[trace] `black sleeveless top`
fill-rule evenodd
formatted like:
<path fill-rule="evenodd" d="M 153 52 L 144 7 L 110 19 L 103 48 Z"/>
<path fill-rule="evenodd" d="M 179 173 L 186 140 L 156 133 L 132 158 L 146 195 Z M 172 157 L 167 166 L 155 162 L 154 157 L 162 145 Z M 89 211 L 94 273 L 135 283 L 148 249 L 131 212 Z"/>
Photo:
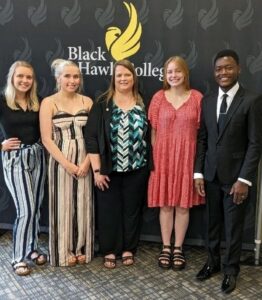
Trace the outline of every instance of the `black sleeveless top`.
<path fill-rule="evenodd" d="M 4 139 L 15 137 L 21 140 L 22 144 L 30 145 L 36 143 L 40 139 L 39 116 L 39 112 L 29 111 L 28 110 L 24 111 L 23 109 L 13 110 L 8 107 L 4 96 L 2 94 L 0 97 L 0 123 L 2 131 L 3 131 Z"/>

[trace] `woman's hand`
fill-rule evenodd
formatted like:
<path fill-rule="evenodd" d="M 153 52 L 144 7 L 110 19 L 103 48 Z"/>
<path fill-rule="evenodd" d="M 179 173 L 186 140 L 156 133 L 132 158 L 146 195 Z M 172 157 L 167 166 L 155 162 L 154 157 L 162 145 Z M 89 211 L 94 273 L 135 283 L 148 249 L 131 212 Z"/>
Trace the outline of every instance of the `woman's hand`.
<path fill-rule="evenodd" d="M 17 138 L 11 138 L 4 140 L 2 143 L 2 151 L 6 151 L 15 150 L 20 148 L 21 141 Z"/>
<path fill-rule="evenodd" d="M 66 167 L 65 165 L 65 170 L 74 177 L 78 178 L 77 177 L 77 175 L 79 168 L 78 166 L 70 162 L 67 162 Z"/>
<path fill-rule="evenodd" d="M 103 191 L 105 190 L 105 188 L 109 189 L 109 184 L 108 184 L 110 181 L 109 177 L 105 175 L 101 175 L 98 171 L 97 173 L 94 173 L 94 178 L 95 186 L 96 186 Z"/>
<path fill-rule="evenodd" d="M 79 177 L 85 177 L 87 175 L 89 168 L 90 164 L 89 160 L 88 162 L 83 162 L 78 166 L 78 170 L 77 175 Z"/>

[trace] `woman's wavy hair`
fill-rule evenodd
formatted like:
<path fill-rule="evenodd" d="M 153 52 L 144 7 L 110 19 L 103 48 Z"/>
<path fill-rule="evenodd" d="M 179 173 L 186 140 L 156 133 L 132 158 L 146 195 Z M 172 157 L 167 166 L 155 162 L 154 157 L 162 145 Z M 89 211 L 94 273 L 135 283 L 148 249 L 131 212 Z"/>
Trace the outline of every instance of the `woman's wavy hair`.
<path fill-rule="evenodd" d="M 117 66 L 122 66 L 129 70 L 132 74 L 133 76 L 134 84 L 132 90 L 133 95 L 136 101 L 136 104 L 142 106 L 140 107 L 144 107 L 144 103 L 142 98 L 139 92 L 138 85 L 138 79 L 134 66 L 129 60 L 125 59 L 117 61 L 116 61 L 113 67 L 113 71 L 110 83 L 108 90 L 99 97 L 98 100 L 103 99 L 108 102 L 112 98 L 115 93 L 115 78 L 116 70 Z"/>
<path fill-rule="evenodd" d="M 18 110 L 19 108 L 16 102 L 16 90 L 13 83 L 13 78 L 17 67 L 24 67 L 29 68 L 32 72 L 33 77 L 33 81 L 32 86 L 29 91 L 26 92 L 26 98 L 28 106 L 28 110 L 33 111 L 39 111 L 39 100 L 37 94 L 37 85 L 35 73 L 33 68 L 31 64 L 25 61 L 15 61 L 11 66 L 7 75 L 7 81 L 6 85 L 4 89 L 4 93 L 8 107 L 9 107 L 13 110 Z"/>
<path fill-rule="evenodd" d="M 165 62 L 164 67 L 164 73 L 163 88 L 164 90 L 168 90 L 170 87 L 170 86 L 167 81 L 167 71 L 168 65 L 172 62 L 174 62 L 178 64 L 178 65 L 181 69 L 185 77 L 184 83 L 185 87 L 186 90 L 190 90 L 189 71 L 189 70 L 186 60 L 179 56 L 172 56 Z"/>
<path fill-rule="evenodd" d="M 80 93 L 83 89 L 83 77 L 78 65 L 72 61 L 58 58 L 59 59 L 56 59 L 52 62 L 51 67 L 52 72 L 56 80 L 56 91 L 60 91 L 61 87 L 60 83 L 59 83 L 58 79 L 63 72 L 64 68 L 67 66 L 73 66 L 77 68 L 79 70 L 80 82 L 79 86 L 76 92 Z"/>

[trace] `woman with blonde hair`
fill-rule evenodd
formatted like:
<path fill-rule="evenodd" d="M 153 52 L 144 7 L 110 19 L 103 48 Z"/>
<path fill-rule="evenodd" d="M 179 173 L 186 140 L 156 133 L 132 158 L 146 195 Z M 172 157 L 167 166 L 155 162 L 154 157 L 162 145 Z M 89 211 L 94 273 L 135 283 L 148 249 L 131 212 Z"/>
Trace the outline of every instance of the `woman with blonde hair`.
<path fill-rule="evenodd" d="M 138 82 L 134 67 L 128 60 L 120 60 L 115 63 L 109 88 L 94 105 L 91 111 L 86 136 L 87 147 L 93 170 L 97 196 L 97 217 L 99 244 L 100 253 L 104 255 L 104 267 L 110 269 L 116 268 L 116 260 L 119 255 L 124 265 L 129 266 L 134 263 L 134 254 L 137 248 L 139 239 L 141 210 L 145 194 L 148 175 L 148 143 L 146 138 L 147 130 L 147 121 L 143 101 L 138 91 Z"/>
<path fill-rule="evenodd" d="M 189 222 L 189 210 L 193 205 L 197 205 L 203 203 L 203 199 L 199 196 L 194 189 L 193 180 L 193 169 L 196 146 L 197 133 L 199 126 L 202 94 L 196 90 L 190 89 L 189 80 L 189 70 L 184 58 L 175 56 L 168 59 L 164 66 L 164 81 L 163 88 L 154 95 L 150 103 L 149 112 L 149 119 L 152 127 L 151 136 L 153 151 L 154 170 L 150 174 L 148 190 L 148 207 L 160 207 L 160 223 L 163 248 L 159 256 L 158 261 L 159 266 L 163 268 L 172 268 L 179 271 L 185 267 L 186 261 L 182 247 Z M 173 252 L 171 248 L 171 235 L 174 230 L 175 242 Z"/>
<path fill-rule="evenodd" d="M 25 260 L 30 258 L 36 265 L 43 265 L 46 261 L 46 255 L 39 253 L 37 249 L 38 241 L 40 210 L 44 194 L 45 168 L 45 160 L 43 148 L 39 141 L 40 140 L 39 119 L 39 103 L 36 91 L 36 80 L 34 71 L 31 65 L 24 61 L 16 61 L 11 65 L 7 78 L 7 83 L 0 101 L 0 122 L 4 133 L 5 139 L 1 144 L 2 159 L 5 182 L 13 198 L 16 209 L 16 218 L 13 230 L 13 254 L 12 265 L 16 274 L 21 276 L 30 274 L 31 270 Z"/>
<path fill-rule="evenodd" d="M 40 111 L 40 122 L 42 142 L 50 154 L 48 168 L 49 196 L 49 240 L 50 260 L 51 266 L 72 266 L 77 263 L 82 264 L 89 262 L 91 260 L 93 251 L 93 204 L 91 175 L 89 158 L 87 154 L 83 137 L 83 130 L 86 125 L 90 109 L 93 101 L 89 98 L 80 94 L 82 83 L 82 75 L 78 67 L 74 62 L 61 59 L 57 59 L 52 63 L 52 67 L 56 81 L 57 92 L 43 100 Z"/>

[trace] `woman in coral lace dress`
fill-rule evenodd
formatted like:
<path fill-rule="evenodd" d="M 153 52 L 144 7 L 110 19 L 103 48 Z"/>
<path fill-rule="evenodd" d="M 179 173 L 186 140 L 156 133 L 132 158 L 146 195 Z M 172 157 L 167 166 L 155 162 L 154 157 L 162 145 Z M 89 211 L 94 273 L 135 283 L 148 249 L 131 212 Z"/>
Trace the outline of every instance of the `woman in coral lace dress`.
<path fill-rule="evenodd" d="M 151 132 L 153 150 L 154 168 L 150 175 L 148 191 L 148 207 L 160 207 L 160 223 L 163 248 L 159 256 L 158 262 L 160 267 L 165 268 L 171 267 L 175 270 L 180 270 L 185 267 L 186 261 L 182 247 L 189 222 L 189 209 L 193 206 L 203 203 L 203 199 L 198 195 L 194 189 L 193 180 L 193 169 L 196 146 L 197 133 L 199 126 L 202 94 L 196 90 L 190 89 L 189 82 L 189 69 L 184 59 L 176 56 L 168 59 L 164 66 L 164 82 L 163 89 L 157 92 L 152 98 L 149 109 L 149 119 L 152 126 L 152 134 Z M 173 252 L 171 248 L 171 236 L 174 229 L 175 241 Z"/>

